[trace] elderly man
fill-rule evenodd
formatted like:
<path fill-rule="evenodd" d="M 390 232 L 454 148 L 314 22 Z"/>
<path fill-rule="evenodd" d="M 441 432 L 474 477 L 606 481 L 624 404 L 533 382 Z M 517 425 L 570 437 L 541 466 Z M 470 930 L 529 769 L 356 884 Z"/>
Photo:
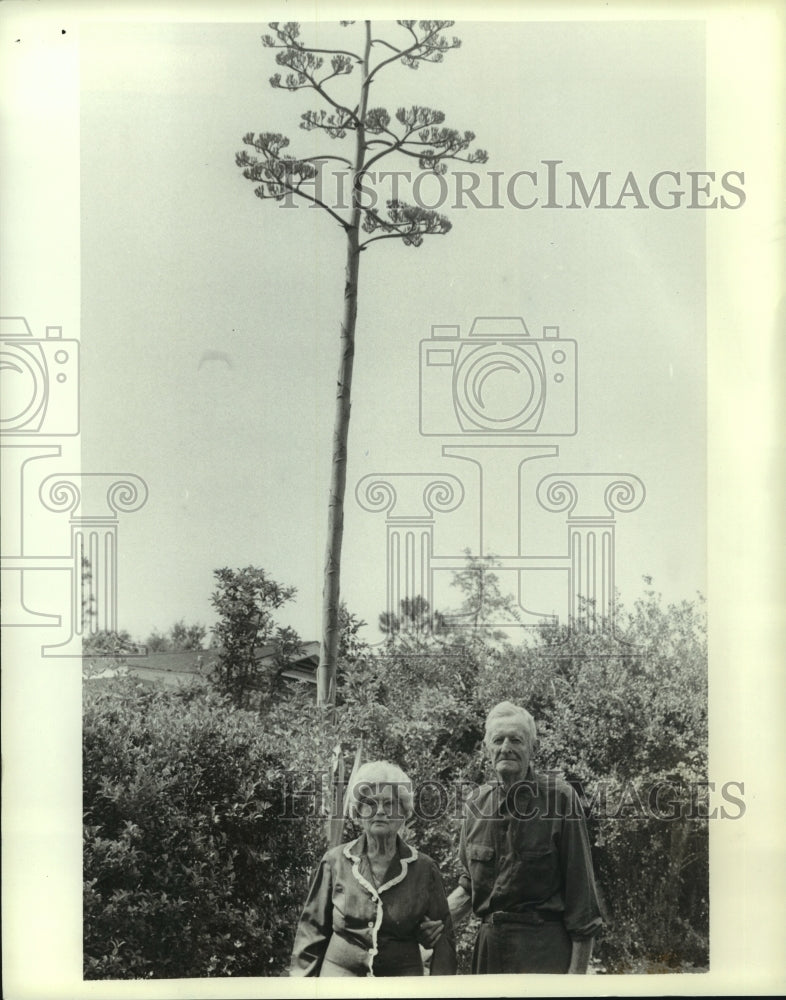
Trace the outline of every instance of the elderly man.
<path fill-rule="evenodd" d="M 460 839 L 460 883 L 448 899 L 454 925 L 469 915 L 471 909 L 482 922 L 475 944 L 472 973 L 587 973 L 593 938 L 602 924 L 584 815 L 574 790 L 559 778 L 535 773 L 530 766 L 536 739 L 536 725 L 530 713 L 507 701 L 493 707 L 487 718 L 484 745 L 498 781 L 480 787 L 478 795 L 466 803 Z"/>

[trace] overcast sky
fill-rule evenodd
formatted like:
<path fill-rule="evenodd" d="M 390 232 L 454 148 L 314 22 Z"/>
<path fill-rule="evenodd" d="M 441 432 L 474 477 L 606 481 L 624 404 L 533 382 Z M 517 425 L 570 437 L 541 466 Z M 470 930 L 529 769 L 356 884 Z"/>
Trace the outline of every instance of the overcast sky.
<path fill-rule="evenodd" d="M 329 140 L 298 130 L 299 114 L 319 102 L 268 87 L 274 55 L 260 44 L 264 24 L 84 24 L 81 29 L 82 469 L 137 473 L 151 489 L 147 506 L 120 519 L 119 624 L 140 638 L 181 618 L 212 624 L 213 569 L 256 564 L 299 592 L 286 618 L 307 638 L 318 638 L 338 330 L 343 298 L 344 236 L 324 212 L 260 202 L 233 162 L 247 131 L 285 131 L 295 154 L 338 151 Z M 705 222 L 704 211 L 637 209 L 629 197 L 621 210 L 445 207 L 454 229 L 414 250 L 385 240 L 362 255 L 341 594 L 351 609 L 372 623 L 385 605 L 385 517 L 362 510 L 353 497 L 357 481 L 371 473 L 416 472 L 453 473 L 465 483 L 465 504 L 435 521 L 435 551 L 445 556 L 479 548 L 477 479 L 470 464 L 442 456 L 442 444 L 459 444 L 459 436 L 423 437 L 418 426 L 420 343 L 434 324 L 457 324 L 464 338 L 475 315 L 523 316 L 534 339 L 549 325 L 577 344 L 579 434 L 527 442 L 559 445 L 559 455 L 525 467 L 523 533 L 526 554 L 565 554 L 565 516 L 531 510 L 537 481 L 550 473 L 632 473 L 647 486 L 645 504 L 617 520 L 617 585 L 628 602 L 641 594 L 646 573 L 668 600 L 691 599 L 706 587 L 705 512 Z M 479 192 L 489 191 L 489 171 L 499 171 L 504 183 L 518 171 L 537 171 L 542 186 L 549 159 L 591 181 L 607 170 L 612 202 L 631 170 L 644 190 L 659 171 L 695 171 L 736 169 L 740 164 L 706 162 L 704 32 L 700 22 L 457 23 L 462 48 L 414 73 L 397 64 L 378 78 L 372 102 L 390 109 L 422 103 L 445 111 L 447 125 L 474 131 L 489 155 Z M 357 47 L 359 27 L 310 30 L 303 37 Z M 529 607 L 561 611 L 532 581 Z M 498 516 L 516 520 L 515 496 Z"/>

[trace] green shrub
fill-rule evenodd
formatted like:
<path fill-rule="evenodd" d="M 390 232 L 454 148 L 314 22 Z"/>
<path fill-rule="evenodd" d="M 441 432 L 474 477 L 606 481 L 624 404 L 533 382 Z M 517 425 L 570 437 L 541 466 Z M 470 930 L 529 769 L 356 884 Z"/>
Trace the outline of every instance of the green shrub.
<path fill-rule="evenodd" d="M 628 793 L 645 797 L 652 784 L 667 782 L 683 812 L 707 772 L 707 658 L 702 608 L 686 602 L 665 608 L 650 590 L 620 621 L 620 639 L 563 631 L 543 634 L 522 647 L 484 642 L 483 633 L 432 635 L 390 643 L 384 656 L 374 656 L 357 641 L 345 653 L 338 679 L 339 704 L 332 721 L 316 714 L 311 685 L 282 687 L 257 716 L 213 695 L 150 691 L 129 681 L 87 683 L 84 730 L 85 846 L 85 978 L 103 978 L 279 975 L 285 970 L 310 873 L 325 848 L 318 782 L 340 740 L 348 772 L 361 739 L 364 759 L 391 758 L 407 771 L 418 788 L 438 780 L 448 789 L 449 799 L 432 819 L 417 818 L 407 837 L 439 863 L 448 892 L 456 885 L 460 783 L 485 780 L 481 747 L 485 713 L 505 698 L 529 707 L 539 726 L 538 769 L 559 771 L 581 791 L 590 810 L 588 825 L 597 877 L 609 922 L 596 950 L 596 967 L 610 972 L 706 965 L 708 948 L 708 821 L 687 816 L 671 821 L 618 807 Z M 472 923 L 458 932 L 459 972 L 468 973 L 474 935 Z M 605 811 L 597 805 L 604 789 L 609 803 Z M 359 831 L 347 820 L 346 839 Z M 419 805 L 429 811 L 427 794 Z"/>
<path fill-rule="evenodd" d="M 338 728 L 351 750 L 362 736 L 366 759 L 385 756 L 403 766 L 417 786 L 438 780 L 452 793 L 439 818 L 417 820 L 409 837 L 439 863 L 448 891 L 456 885 L 459 821 L 455 798 L 460 783 L 488 780 L 481 750 L 485 714 L 497 701 L 510 700 L 528 707 L 537 721 L 539 736 L 535 767 L 559 772 L 579 790 L 590 810 L 588 825 L 597 879 L 608 923 L 595 951 L 607 971 L 626 972 L 645 959 L 669 967 L 708 964 L 708 822 L 695 816 L 695 788 L 707 775 L 707 654 L 702 602 L 663 606 L 659 596 L 649 589 L 628 613 L 619 608 L 617 636 L 547 629 L 524 646 L 484 642 L 482 632 L 412 638 L 390 643 L 383 658 L 358 657 L 345 668 Z M 668 814 L 670 797 L 682 814 L 675 821 L 652 814 L 647 796 L 654 786 L 667 789 L 660 811 Z M 473 933 L 463 929 L 458 939 L 461 970 L 467 973 Z"/>
<path fill-rule="evenodd" d="M 643 958 L 666 966 L 707 965 L 709 934 L 708 884 L 709 872 L 708 829 L 696 802 L 696 788 L 707 778 L 707 662 L 706 631 L 702 603 L 684 602 L 664 608 L 658 595 L 649 589 L 628 613 L 620 610 L 618 636 L 569 633 L 565 630 L 541 636 L 537 645 L 513 650 L 491 671 L 480 672 L 476 697 L 483 712 L 503 697 L 527 705 L 538 723 L 537 767 L 560 772 L 581 792 L 591 809 L 588 823 L 598 884 L 605 904 L 607 925 L 596 951 L 608 971 L 626 972 Z M 663 802 L 653 809 L 648 797 L 653 788 L 663 789 Z"/>
<path fill-rule="evenodd" d="M 264 732 L 257 716 L 235 710 L 215 695 L 187 698 L 123 680 L 85 685 L 83 757 L 84 809 L 84 971 L 85 979 L 279 975 L 289 960 L 291 940 L 318 845 L 319 831 L 312 819 L 280 819 L 290 787 L 280 741 Z"/>

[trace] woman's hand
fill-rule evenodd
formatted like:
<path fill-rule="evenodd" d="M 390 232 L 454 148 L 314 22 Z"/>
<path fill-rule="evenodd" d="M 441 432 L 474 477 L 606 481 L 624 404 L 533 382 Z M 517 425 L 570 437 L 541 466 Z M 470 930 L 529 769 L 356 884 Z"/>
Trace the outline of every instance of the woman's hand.
<path fill-rule="evenodd" d="M 419 944 L 428 950 L 433 949 L 440 937 L 444 929 L 444 922 L 441 920 L 434 920 L 424 917 L 418 926 L 417 940 Z"/>

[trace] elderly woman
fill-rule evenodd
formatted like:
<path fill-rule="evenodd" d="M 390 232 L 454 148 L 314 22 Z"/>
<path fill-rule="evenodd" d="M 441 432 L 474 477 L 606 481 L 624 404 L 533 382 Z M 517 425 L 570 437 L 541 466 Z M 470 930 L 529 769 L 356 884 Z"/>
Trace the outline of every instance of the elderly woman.
<path fill-rule="evenodd" d="M 412 811 L 412 782 L 399 767 L 383 760 L 360 766 L 348 790 L 351 814 L 362 823 L 363 833 L 356 840 L 328 850 L 315 873 L 295 936 L 290 974 L 294 976 L 423 976 L 420 944 L 434 948 L 430 968 L 431 975 L 453 975 L 456 971 L 455 944 L 450 914 L 439 870 L 434 861 L 403 841 L 399 832 Z"/>

